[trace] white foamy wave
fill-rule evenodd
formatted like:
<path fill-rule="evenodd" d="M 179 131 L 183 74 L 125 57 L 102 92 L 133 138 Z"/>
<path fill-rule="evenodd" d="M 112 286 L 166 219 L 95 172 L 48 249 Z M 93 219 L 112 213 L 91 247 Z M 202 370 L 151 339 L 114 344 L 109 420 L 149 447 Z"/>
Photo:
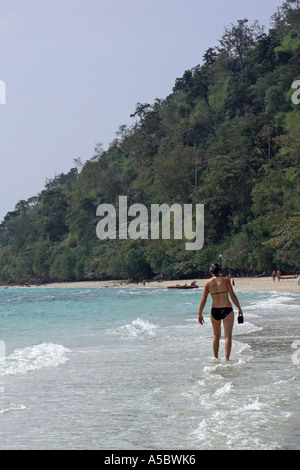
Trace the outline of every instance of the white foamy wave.
<path fill-rule="evenodd" d="M 251 305 L 249 305 L 245 308 L 245 312 L 255 310 L 259 312 L 261 310 L 267 310 L 276 309 L 276 310 L 288 307 L 289 308 L 297 307 L 298 306 L 291 305 L 295 298 L 288 295 L 280 294 L 276 294 L 272 294 L 262 299 L 258 300 Z"/>
<path fill-rule="evenodd" d="M 248 313 L 247 311 L 247 319 L 250 318 L 261 318 L 262 315 L 259 315 L 255 313 Z"/>
<path fill-rule="evenodd" d="M 255 400 L 248 404 L 246 404 L 241 407 L 237 409 L 236 414 L 242 413 L 245 411 L 252 411 L 254 410 L 259 411 L 269 407 L 270 405 L 259 402 L 259 398 L 257 397 Z"/>
<path fill-rule="evenodd" d="M 206 449 L 212 449 L 216 448 L 221 449 L 252 449 L 263 450 L 280 448 L 273 436 L 268 436 L 268 439 L 257 439 L 262 427 L 272 427 L 276 419 L 274 416 L 274 409 L 271 404 L 263 403 L 257 398 L 239 406 L 236 399 L 226 400 L 222 403 L 218 403 L 218 407 L 213 407 L 209 415 L 202 419 L 198 426 L 189 436 L 194 445 L 201 445 Z M 227 383 L 223 388 L 223 393 L 231 388 L 231 384 Z M 279 413 L 280 419 L 287 420 L 288 418 L 286 414 Z"/>
<path fill-rule="evenodd" d="M 13 353 L 6 357 L 5 363 L 0 365 L 0 376 L 13 375 L 17 375 L 32 371 L 40 370 L 45 368 L 54 367 L 64 363 L 68 360 L 67 354 L 70 350 L 61 345 L 60 345 L 45 342 L 38 345 L 35 345 L 21 349 L 16 349 Z"/>
<path fill-rule="evenodd" d="M 240 335 L 248 334 L 253 332 L 257 332 L 258 331 L 263 330 L 263 327 L 257 326 L 246 320 L 247 316 L 245 314 L 245 320 L 243 324 L 238 324 L 235 326 L 234 333 L 235 336 Z"/>
<path fill-rule="evenodd" d="M 229 393 L 231 391 L 232 387 L 232 383 L 230 382 L 228 382 L 222 387 L 216 390 L 214 394 L 216 396 L 222 395 L 223 398 L 224 394 Z"/>
<path fill-rule="evenodd" d="M 5 403 L 0 403 L 0 414 L 2 414 L 11 411 L 23 410 L 27 408 L 25 406 L 21 404 Z"/>
<path fill-rule="evenodd" d="M 25 298 L 25 296 L 18 296 L 20 297 L 10 298 L 12 299 L 7 299 L 6 302 L 19 302 L 17 301 L 21 300 Z"/>
<path fill-rule="evenodd" d="M 130 323 L 123 326 L 114 330 L 113 331 L 114 334 L 119 334 L 123 336 L 136 337 L 143 335 L 152 336 L 154 336 L 156 332 L 157 326 L 149 322 L 149 321 L 138 318 Z"/>

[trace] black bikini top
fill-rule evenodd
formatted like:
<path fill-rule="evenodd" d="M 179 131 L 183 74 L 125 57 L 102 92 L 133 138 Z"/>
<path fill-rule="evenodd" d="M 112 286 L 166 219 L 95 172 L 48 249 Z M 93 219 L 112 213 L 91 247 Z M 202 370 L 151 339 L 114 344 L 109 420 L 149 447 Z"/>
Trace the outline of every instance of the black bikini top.
<path fill-rule="evenodd" d="M 212 297 L 214 295 L 218 295 L 223 294 L 229 292 L 227 291 L 223 291 L 225 292 L 211 293 Z"/>

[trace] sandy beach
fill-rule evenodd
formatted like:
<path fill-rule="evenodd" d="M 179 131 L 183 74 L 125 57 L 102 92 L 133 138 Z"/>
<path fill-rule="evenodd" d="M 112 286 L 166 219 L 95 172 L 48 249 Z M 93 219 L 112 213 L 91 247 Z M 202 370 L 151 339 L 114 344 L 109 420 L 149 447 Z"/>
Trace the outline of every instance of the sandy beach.
<path fill-rule="evenodd" d="M 155 281 L 151 282 L 146 282 L 144 287 L 143 283 L 130 283 L 126 280 L 110 281 L 95 281 L 73 282 L 52 283 L 39 286 L 41 288 L 99 288 L 103 287 L 112 288 L 110 287 L 117 288 L 135 287 L 144 288 L 165 288 L 170 285 L 190 285 L 192 281 L 196 280 L 200 290 L 208 279 L 190 279 L 192 280 L 164 281 L 159 282 Z M 300 293 L 300 287 L 297 279 L 282 279 L 279 283 L 276 278 L 275 283 L 271 277 L 258 278 L 248 277 L 243 278 L 234 278 L 234 290 L 237 292 L 256 292 L 260 291 L 269 292 L 277 292 Z M 29 287 L 38 287 L 33 285 Z"/>

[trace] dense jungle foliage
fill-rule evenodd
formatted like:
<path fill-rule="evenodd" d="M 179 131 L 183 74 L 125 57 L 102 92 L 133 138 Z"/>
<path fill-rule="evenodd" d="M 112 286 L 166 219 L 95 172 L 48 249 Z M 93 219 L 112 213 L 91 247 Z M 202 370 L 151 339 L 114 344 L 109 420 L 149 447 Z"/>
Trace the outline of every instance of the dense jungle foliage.
<path fill-rule="evenodd" d="M 222 252 L 225 272 L 241 273 L 269 273 L 278 266 L 283 272 L 296 273 L 300 268 L 300 206 L 299 202 L 300 106 L 294 98 L 300 97 L 292 85 L 300 76 L 300 0 L 289 0 L 272 16 L 270 29 L 266 34 L 256 21 L 252 26 L 245 18 L 227 27 L 218 45 L 207 50 L 202 62 L 176 79 L 172 93 L 164 99 L 156 99 L 154 103 L 138 103 L 132 115 L 133 126 L 120 125 L 115 139 L 106 150 L 97 143 L 94 155 L 84 163 L 74 159 L 74 168 L 47 181 L 40 194 L 17 203 L 14 210 L 6 215 L 0 226 L 0 283 L 13 283 L 105 279 L 138 279 L 159 276 L 176 279 L 205 275 L 211 263 L 217 261 Z M 96 209 L 102 202 L 117 206 L 119 194 L 128 196 L 128 204 L 141 203 L 148 207 L 154 203 L 205 204 L 205 241 L 203 249 L 196 251 L 185 251 L 185 240 L 99 240 L 96 235 Z"/>

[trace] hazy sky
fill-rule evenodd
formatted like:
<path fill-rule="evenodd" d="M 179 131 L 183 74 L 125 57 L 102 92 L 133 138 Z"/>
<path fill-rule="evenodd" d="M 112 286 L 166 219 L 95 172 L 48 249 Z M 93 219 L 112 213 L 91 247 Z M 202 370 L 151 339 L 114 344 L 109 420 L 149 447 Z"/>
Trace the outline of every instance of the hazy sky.
<path fill-rule="evenodd" d="M 43 189 L 46 178 L 50 178 L 73 167 L 73 159 L 80 158 L 84 161 L 92 157 L 96 142 L 102 142 L 105 148 L 112 142 L 120 125 L 134 123 L 129 114 L 134 113 L 136 102 L 151 103 L 157 98 L 164 98 L 171 93 L 176 78 L 181 77 L 185 71 L 201 63 L 204 52 L 210 47 L 217 46 L 226 25 L 246 17 L 251 22 L 257 19 L 268 28 L 270 17 L 283 2 L 279 0 L 189 0 L 0 0 L 0 79 L 6 83 L 6 104 L 0 104 L 0 222 L 8 211 L 12 211 L 18 201 L 36 195 Z"/>

